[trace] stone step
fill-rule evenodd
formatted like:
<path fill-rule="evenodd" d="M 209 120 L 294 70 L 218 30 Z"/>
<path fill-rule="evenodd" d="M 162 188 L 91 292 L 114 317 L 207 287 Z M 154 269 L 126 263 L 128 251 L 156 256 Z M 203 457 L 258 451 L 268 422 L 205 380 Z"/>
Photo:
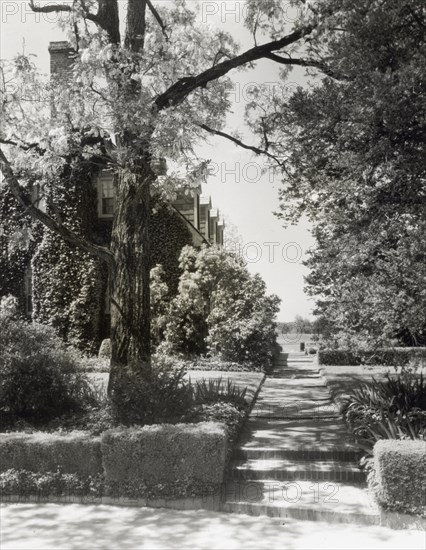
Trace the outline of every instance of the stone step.
<path fill-rule="evenodd" d="M 281 380 L 285 381 L 297 379 L 302 382 L 310 383 L 319 382 L 317 381 L 323 382 L 324 378 L 323 376 L 315 373 L 310 374 L 309 376 L 304 376 L 299 372 L 295 373 L 294 371 L 292 372 L 273 372 L 268 375 L 267 381 L 271 381 L 271 384 L 277 380 Z"/>
<path fill-rule="evenodd" d="M 312 367 L 313 363 L 312 359 L 308 359 L 308 358 L 304 356 L 302 357 L 286 357 L 288 358 L 281 361 L 276 361 L 274 364 L 275 367 L 279 367 L 291 364 L 294 365 L 311 365 Z"/>
<path fill-rule="evenodd" d="M 320 368 L 310 362 L 287 362 L 280 364 L 276 364 L 272 367 L 271 371 L 289 370 L 301 372 L 301 373 L 313 371 L 318 373 Z"/>
<path fill-rule="evenodd" d="M 297 359 L 288 358 L 287 360 L 274 363 L 273 368 L 289 368 L 293 367 L 297 369 L 312 368 L 318 369 L 319 367 L 315 364 L 314 364 L 312 360 L 303 358 L 295 358 Z"/>
<path fill-rule="evenodd" d="M 313 462 L 305 461 L 297 461 L 286 459 L 279 459 L 249 459 L 245 461 L 233 461 L 230 465 L 229 477 L 233 480 L 256 480 L 268 478 L 283 481 L 289 481 L 300 480 L 363 483 L 365 482 L 365 474 L 359 468 L 356 462 L 349 462 L 341 463 L 337 461 L 330 460 L 326 461 L 317 460 Z"/>
<path fill-rule="evenodd" d="M 317 388 L 321 388 L 321 391 L 329 394 L 329 388 L 326 386 L 322 377 L 308 379 L 292 378 L 272 377 L 265 380 L 262 387 L 262 393 L 268 391 L 274 391 L 279 397 L 281 392 L 290 391 L 294 391 L 295 386 L 300 391 L 309 391 L 310 387 Z"/>
<path fill-rule="evenodd" d="M 264 479 L 255 481 L 229 482 L 224 485 L 221 506 L 222 510 L 227 512 L 240 513 L 256 516 L 264 515 L 284 518 L 289 517 L 302 520 L 326 521 L 343 523 L 380 524 L 380 516 L 376 507 L 370 501 L 366 486 L 347 483 L 316 482 L 300 480 L 283 482 L 272 479 Z"/>
<path fill-rule="evenodd" d="M 234 460 L 278 459 L 283 459 L 300 461 L 305 460 L 309 461 L 318 460 L 337 460 L 341 463 L 350 462 L 358 463 L 363 455 L 363 451 L 355 446 L 324 445 L 312 446 L 289 446 L 285 448 L 266 447 L 252 447 L 244 446 L 239 448 L 234 451 L 233 456 Z"/>
<path fill-rule="evenodd" d="M 223 486 L 221 504 L 223 511 L 300 519 L 367 524 L 380 524 L 380 516 L 377 509 L 370 502 L 363 472 L 357 465 L 362 453 L 349 433 L 330 394 L 326 380 L 311 358 L 301 352 L 295 351 L 281 354 L 272 371 L 266 378 L 243 431 L 239 444 L 227 469 L 227 479 Z"/>
<path fill-rule="evenodd" d="M 282 420 L 313 420 L 311 421 L 326 420 L 339 419 L 340 415 L 336 413 L 326 411 L 322 412 L 315 411 L 311 413 L 300 413 L 296 411 L 294 414 L 288 414 L 286 411 L 282 414 L 278 412 L 266 412 L 253 415 L 257 418 L 273 419 Z"/>
<path fill-rule="evenodd" d="M 257 400 L 250 414 L 251 418 L 288 419 L 314 419 L 333 418 L 340 419 L 340 414 L 338 408 L 335 403 L 328 399 L 318 400 L 292 400 L 276 401 L 266 398 Z"/>
<path fill-rule="evenodd" d="M 311 360 L 301 359 L 294 360 L 288 360 L 280 362 L 275 362 L 272 366 L 273 369 L 288 368 L 293 368 L 299 370 L 319 370 L 320 367 Z"/>
<path fill-rule="evenodd" d="M 331 396 L 327 388 L 306 388 L 288 387 L 282 390 L 278 394 L 271 388 L 263 389 L 256 400 L 264 402 L 269 401 L 272 403 L 286 403 L 298 401 L 326 401 L 331 402 Z"/>
<path fill-rule="evenodd" d="M 342 420 L 338 419 L 306 419 L 284 420 L 278 419 L 256 418 L 249 417 L 246 423 L 241 437 L 240 446 L 245 447 L 272 447 L 276 449 L 286 449 L 289 445 L 295 447 L 306 447 L 327 445 L 350 446 L 354 447 L 354 440 L 348 432 Z"/>

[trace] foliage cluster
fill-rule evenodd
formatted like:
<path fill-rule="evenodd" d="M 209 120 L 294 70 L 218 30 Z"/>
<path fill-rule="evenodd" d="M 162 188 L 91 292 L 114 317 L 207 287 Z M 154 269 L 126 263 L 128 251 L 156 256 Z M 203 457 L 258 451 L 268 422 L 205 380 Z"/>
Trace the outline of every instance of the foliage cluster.
<path fill-rule="evenodd" d="M 274 152 L 286 158 L 278 213 L 285 223 L 293 223 L 305 215 L 311 220 L 316 244 L 310 251 L 306 264 L 311 269 L 306 279 L 308 293 L 317 300 L 317 312 L 331 322 L 336 341 L 344 345 L 365 340 L 370 346 L 387 345 L 391 339 L 398 338 L 402 345 L 424 345 L 426 341 L 425 238 L 426 171 L 424 142 L 426 97 L 425 72 L 426 18 L 423 3 L 419 0 L 359 0 L 331 0 L 316 3 L 317 15 L 324 21 L 307 40 L 311 55 L 323 59 L 312 85 L 298 88 L 290 97 L 278 95 L 254 97 L 247 109 L 249 123 L 260 138 L 265 133 L 264 144 L 272 143 Z M 288 76 L 287 66 L 282 76 Z"/>
<path fill-rule="evenodd" d="M 192 389 L 185 379 L 185 370 L 181 368 L 175 369 L 164 360 L 158 363 L 154 363 L 151 370 L 139 369 L 136 365 L 132 365 L 123 371 L 112 392 L 111 399 L 112 415 L 119 422 L 125 425 L 139 424 L 140 425 L 162 423 L 174 423 L 183 421 L 190 413 L 192 409 Z"/>
<path fill-rule="evenodd" d="M 92 390 L 87 378 L 82 372 L 76 356 L 67 348 L 50 327 L 28 323 L 24 320 L 16 319 L 10 309 L 2 308 L 0 312 L 0 408 L 3 419 L 10 416 L 42 422 L 69 412 L 83 409 L 94 404 L 95 400 Z"/>
<path fill-rule="evenodd" d="M 408 367 L 412 361 L 426 364 L 426 348 L 378 348 L 374 350 L 368 349 L 348 349 L 341 348 L 337 349 L 320 349 L 318 356 L 319 365 L 345 366 L 346 365 L 370 365 Z"/>
<path fill-rule="evenodd" d="M 247 388 L 240 388 L 228 378 L 225 383 L 221 377 L 217 379 L 213 379 L 197 381 L 193 389 L 193 396 L 195 403 L 208 405 L 213 403 L 226 402 L 233 404 L 243 410 L 246 406 L 246 401 L 245 399 Z"/>
<path fill-rule="evenodd" d="M 196 249 L 186 246 L 182 251 L 180 259 L 182 274 L 179 281 L 178 295 L 172 300 L 164 319 L 163 327 L 164 341 L 158 348 L 168 354 L 179 353 L 187 356 L 207 354 L 225 361 L 244 363 L 266 368 L 270 365 L 276 350 L 275 317 L 278 311 L 279 298 L 266 295 L 266 285 L 259 276 L 250 274 L 241 258 L 225 250 L 216 247 Z"/>
<path fill-rule="evenodd" d="M 375 442 L 381 439 L 426 439 L 426 380 L 423 374 L 412 370 L 405 370 L 393 376 L 387 375 L 384 381 L 374 379 L 369 383 L 363 383 L 344 399 L 343 411 L 344 417 L 355 434 L 366 446 L 370 451 Z"/>
<path fill-rule="evenodd" d="M 59 497 L 82 496 L 90 499 L 102 497 L 105 493 L 105 483 L 103 475 L 83 477 L 73 473 L 64 473 L 59 470 L 52 472 L 46 472 L 42 473 L 25 470 L 10 469 L 0 473 L 0 487 L 1 493 L 5 498 L 9 495 L 18 495 L 22 497 L 28 496 L 47 497 L 51 497 L 55 496 Z"/>
<path fill-rule="evenodd" d="M 368 460 L 369 473 L 368 478 L 370 488 L 378 501 L 385 509 L 419 515 L 426 518 L 426 471 L 424 467 L 424 459 L 426 451 L 426 441 L 419 440 L 407 441 L 399 441 L 381 440 L 375 444 L 372 458 Z"/>
<path fill-rule="evenodd" d="M 228 379 L 225 383 L 221 377 L 217 380 L 205 380 L 197 381 L 193 384 L 186 376 L 186 368 L 172 359 L 157 355 L 154 359 L 151 371 L 147 373 L 134 365 L 126 370 L 113 392 L 111 396 L 111 414 L 115 421 L 125 425 L 140 424 L 173 423 L 189 421 L 197 419 L 203 406 L 217 404 L 226 403 L 240 411 L 246 411 L 247 407 L 246 396 L 247 388 L 239 388 Z"/>
<path fill-rule="evenodd" d="M 35 244 L 39 238 L 38 232 L 30 221 L 29 215 L 25 215 L 24 209 L 17 204 L 10 190 L 0 187 L 0 220 L 7 220 L 7 225 L 2 223 L 0 229 L 0 298 L 12 295 L 19 299 L 20 307 L 25 312 L 28 305 L 25 303 L 24 286 L 24 278 Z"/>
<path fill-rule="evenodd" d="M 262 366 L 255 365 L 249 361 L 244 362 L 226 361 L 216 357 L 192 356 L 194 357 L 183 358 L 179 358 L 179 361 L 183 363 L 188 370 L 216 371 L 233 372 L 262 372 Z"/>

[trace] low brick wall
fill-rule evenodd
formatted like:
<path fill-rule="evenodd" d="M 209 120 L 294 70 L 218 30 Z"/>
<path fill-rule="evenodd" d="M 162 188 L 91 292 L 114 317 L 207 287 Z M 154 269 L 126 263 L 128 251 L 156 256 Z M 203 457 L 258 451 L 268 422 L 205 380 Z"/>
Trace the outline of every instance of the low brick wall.
<path fill-rule="evenodd" d="M 29 434 L 18 432 L 14 433 L 2 434 L 0 440 L 0 473 L 11 469 L 40 473 L 57 471 L 58 467 L 65 473 L 74 473 L 84 478 L 102 473 L 102 464 L 100 438 L 91 436 L 84 432 L 75 431 L 67 434 L 37 432 Z"/>
<path fill-rule="evenodd" d="M 374 445 L 373 473 L 371 482 L 378 501 L 387 509 L 426 515 L 426 441 L 420 440 L 380 440 Z"/>

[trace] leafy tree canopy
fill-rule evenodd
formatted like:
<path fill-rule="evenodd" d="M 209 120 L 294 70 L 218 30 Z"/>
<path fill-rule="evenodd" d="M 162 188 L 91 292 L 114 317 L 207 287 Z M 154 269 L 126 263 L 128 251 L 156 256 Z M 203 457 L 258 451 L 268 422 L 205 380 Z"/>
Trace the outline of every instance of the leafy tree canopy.
<path fill-rule="evenodd" d="M 261 114 L 267 137 L 276 153 L 287 157 L 278 215 L 288 224 L 306 215 L 311 219 L 316 243 L 307 262 L 312 271 L 307 279 L 309 293 L 319 297 L 318 312 L 334 322 L 336 334 L 372 343 L 398 336 L 408 343 L 424 343 L 426 320 L 426 250 L 424 237 L 426 228 L 426 177 L 425 125 L 426 105 L 425 6 L 418 0 L 363 1 L 357 2 L 340 2 L 340 10 L 334 12 L 330 30 L 314 48 L 327 65 L 327 74 L 304 89 L 300 87 L 287 103 L 278 97 L 267 104 L 260 98 L 249 105 L 248 114 L 254 130 Z"/>

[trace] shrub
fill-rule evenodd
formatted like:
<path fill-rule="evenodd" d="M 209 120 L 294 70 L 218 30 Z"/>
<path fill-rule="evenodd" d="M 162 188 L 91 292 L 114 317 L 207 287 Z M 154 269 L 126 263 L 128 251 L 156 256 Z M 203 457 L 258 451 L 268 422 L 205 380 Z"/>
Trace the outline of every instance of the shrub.
<path fill-rule="evenodd" d="M 255 365 L 249 361 L 242 362 L 228 361 L 223 360 L 217 357 L 196 357 L 183 359 L 181 364 L 184 364 L 188 370 L 216 371 L 233 372 L 262 372 L 262 366 Z"/>
<path fill-rule="evenodd" d="M 83 357 L 80 361 L 80 368 L 83 372 L 102 373 L 106 373 L 110 372 L 110 359 L 103 357 Z"/>
<path fill-rule="evenodd" d="M 76 474 L 64 473 L 59 470 L 41 473 L 24 470 L 11 469 L 0 473 L 0 492 L 3 498 L 11 495 L 28 496 L 36 495 L 40 497 L 46 497 L 59 496 L 68 497 L 71 495 L 93 498 L 102 497 L 105 492 L 105 485 L 103 477 L 101 474 L 93 476 L 83 477 Z"/>
<path fill-rule="evenodd" d="M 76 432 L 65 433 L 48 433 L 38 432 L 30 434 L 24 433 L 14 433 L 4 434 L 0 442 L 0 470 L 5 471 L 11 469 L 24 470 L 42 473 L 56 471 L 59 466 L 63 473 L 75 474 L 85 477 L 102 473 L 102 467 L 100 447 L 100 439 L 83 432 Z"/>
<path fill-rule="evenodd" d="M 106 482 L 113 486 L 115 484 L 121 492 L 130 492 L 135 496 L 142 496 L 154 492 L 170 496 L 177 492 L 181 496 L 189 496 L 188 493 L 201 494 L 211 488 L 218 488 L 223 478 L 226 456 L 226 432 L 221 424 L 210 423 L 147 426 L 140 428 L 117 429 L 105 432 L 102 437 L 101 446 Z"/>
<path fill-rule="evenodd" d="M 135 364 L 123 371 L 114 388 L 111 398 L 112 413 L 116 420 L 124 425 L 138 424 L 142 425 L 166 422 L 175 422 L 182 421 L 192 408 L 192 388 L 185 379 L 185 369 L 181 367 L 175 368 L 168 361 L 157 358 L 152 367 L 151 371 L 139 370 Z"/>
<path fill-rule="evenodd" d="M 404 371 L 391 378 L 388 374 L 384 383 L 373 378 L 372 382 L 362 384 L 357 388 L 344 400 L 343 411 L 346 420 L 356 435 L 367 443 L 371 447 L 377 441 L 381 439 L 411 439 L 424 438 L 426 434 L 426 381 L 422 373 L 418 374 L 410 371 Z"/>
<path fill-rule="evenodd" d="M 266 295 L 266 285 L 258 275 L 251 275 L 244 263 L 238 256 L 222 249 L 213 247 L 199 250 L 189 247 L 184 247 L 180 258 L 182 273 L 180 278 L 178 295 L 172 300 L 164 325 L 164 334 L 165 340 L 159 348 L 167 353 L 197 354 L 210 354 L 224 361 L 250 363 L 259 368 L 265 368 L 272 364 L 273 357 L 279 351 L 277 347 L 274 320 L 278 309 L 279 297 Z"/>
<path fill-rule="evenodd" d="M 207 341 L 212 353 L 225 360 L 240 362 L 250 362 L 265 369 L 271 366 L 276 351 L 276 326 L 274 320 L 279 308 L 279 299 L 275 296 L 266 296 L 266 286 L 258 274 L 253 276 L 247 274 L 247 276 L 241 276 L 237 288 L 229 289 L 225 286 L 218 288 L 214 295 L 213 306 L 207 319 L 209 330 Z"/>
<path fill-rule="evenodd" d="M 379 502 L 387 508 L 395 510 L 421 514 L 426 516 L 426 471 L 424 459 L 426 454 L 426 441 L 378 441 L 374 447 L 372 476 L 370 473 L 370 481 Z"/>
<path fill-rule="evenodd" d="M 329 349 L 319 350 L 318 355 L 318 361 L 320 365 L 331 366 L 362 365 L 363 364 L 369 365 L 398 366 L 407 366 L 411 361 L 416 359 L 424 364 L 426 361 L 426 348 L 388 348 L 390 349 L 364 350 L 347 350 L 341 349 L 331 350 Z"/>
<path fill-rule="evenodd" d="M 239 306 L 241 301 L 235 301 L 234 305 L 224 308 L 218 303 L 209 317 L 209 324 L 210 328 L 207 340 L 213 354 L 216 354 L 225 361 L 244 362 L 250 361 L 253 365 L 267 370 L 272 364 L 275 352 L 275 326 L 273 322 L 273 314 L 267 310 L 273 309 L 273 298 L 263 297 L 260 303 L 254 306 L 253 311 L 246 316 Z M 247 296 L 253 297 L 248 292 Z"/>
<path fill-rule="evenodd" d="M 77 410 L 95 402 L 88 380 L 80 370 L 78 360 L 65 346 L 50 327 L 28 323 L 22 320 L 17 320 L 7 311 L 0 311 L 0 409 L 3 414 L 41 421 L 58 416 L 73 410 Z"/>
<path fill-rule="evenodd" d="M 228 458 L 231 456 L 234 444 L 237 440 L 241 428 L 246 418 L 248 409 L 242 410 L 232 403 L 228 402 L 215 402 L 217 403 L 206 404 L 202 404 L 198 412 L 198 419 L 203 421 L 218 422 L 225 424 L 227 429 L 228 443 Z"/>
<path fill-rule="evenodd" d="M 241 389 L 237 386 L 228 378 L 225 384 L 221 377 L 217 379 L 213 379 L 197 381 L 193 389 L 195 403 L 200 404 L 211 404 L 221 402 L 226 402 L 234 404 L 236 407 L 244 409 L 247 405 L 245 398 L 247 391 L 247 387 Z"/>

